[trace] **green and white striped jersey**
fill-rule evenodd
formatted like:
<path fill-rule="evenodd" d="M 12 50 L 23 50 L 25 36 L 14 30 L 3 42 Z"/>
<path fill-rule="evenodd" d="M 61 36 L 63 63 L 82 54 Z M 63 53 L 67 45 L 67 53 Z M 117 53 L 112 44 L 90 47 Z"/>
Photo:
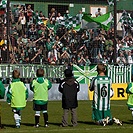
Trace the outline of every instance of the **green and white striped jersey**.
<path fill-rule="evenodd" d="M 90 91 L 93 91 L 94 89 L 93 100 L 93 108 L 97 109 L 101 111 L 105 111 L 109 109 L 110 109 L 110 97 L 114 96 L 113 95 L 113 91 L 111 87 L 112 83 L 111 79 L 109 78 L 111 77 L 105 76 L 98 76 L 94 78 L 93 78 L 90 85 Z"/>

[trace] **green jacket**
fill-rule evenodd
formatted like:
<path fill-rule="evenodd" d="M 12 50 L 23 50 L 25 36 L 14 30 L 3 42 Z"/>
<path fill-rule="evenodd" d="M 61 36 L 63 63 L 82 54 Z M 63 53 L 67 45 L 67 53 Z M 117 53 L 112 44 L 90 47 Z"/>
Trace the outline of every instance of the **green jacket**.
<path fill-rule="evenodd" d="M 19 80 L 21 79 L 13 79 L 12 83 L 9 85 L 7 95 L 7 102 L 10 103 L 12 108 L 23 109 L 26 105 L 26 101 L 28 97 L 28 90 L 24 84 L 24 83 Z"/>
<path fill-rule="evenodd" d="M 133 108 L 133 83 L 129 83 L 128 88 L 127 86 L 126 92 L 128 95 L 127 105 L 129 106 L 130 109 L 130 107 Z"/>
<path fill-rule="evenodd" d="M 34 94 L 33 95 L 33 102 L 39 105 L 42 105 L 47 103 L 48 101 L 48 91 L 52 86 L 51 82 L 47 79 L 42 77 L 38 77 L 34 80 L 33 80 L 30 86 L 31 92 L 32 90 Z"/>
<path fill-rule="evenodd" d="M 5 88 L 1 80 L 0 83 L 0 99 L 3 99 L 5 95 Z"/>

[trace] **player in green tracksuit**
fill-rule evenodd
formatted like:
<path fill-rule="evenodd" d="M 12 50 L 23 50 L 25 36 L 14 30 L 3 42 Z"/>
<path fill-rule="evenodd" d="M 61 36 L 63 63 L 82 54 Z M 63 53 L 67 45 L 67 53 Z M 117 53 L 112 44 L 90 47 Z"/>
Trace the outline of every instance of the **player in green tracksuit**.
<path fill-rule="evenodd" d="M 14 117 L 16 125 L 16 128 L 20 128 L 21 118 L 21 110 L 25 108 L 26 104 L 26 101 L 28 97 L 28 90 L 24 84 L 25 83 L 21 82 L 19 76 L 20 78 L 20 72 L 18 70 L 14 70 L 12 74 L 13 78 L 13 79 L 8 88 L 8 91 L 6 97 L 7 95 L 7 101 L 11 106 L 12 110 L 14 113 Z"/>
<path fill-rule="evenodd" d="M 126 89 L 126 93 L 128 94 L 128 98 L 127 103 L 128 108 L 132 113 L 132 118 L 133 116 L 133 83 L 129 83 Z"/>
<path fill-rule="evenodd" d="M 106 67 L 102 64 L 98 64 L 97 68 L 98 74 L 98 76 L 93 78 L 90 85 L 90 91 L 94 91 L 93 98 L 92 109 L 93 107 L 93 115 L 92 113 L 93 118 L 97 124 L 103 125 L 105 126 L 107 124 L 113 124 L 112 115 L 111 116 L 110 105 L 110 97 L 114 96 L 113 95 L 113 91 L 111 87 L 112 82 L 110 78 L 111 77 L 109 77 L 105 75 L 106 71 Z"/>
<path fill-rule="evenodd" d="M 47 111 L 48 97 L 48 91 L 52 86 L 51 82 L 48 79 L 44 78 L 44 70 L 40 68 L 38 68 L 36 74 L 37 78 L 33 80 L 30 86 L 30 88 L 33 92 L 33 109 L 35 112 L 35 127 L 39 127 L 39 121 L 41 110 L 43 114 L 45 127 L 48 127 L 48 115 Z"/>
<path fill-rule="evenodd" d="M 3 99 L 5 95 L 5 88 L 1 80 L 0 83 L 0 99 Z"/>

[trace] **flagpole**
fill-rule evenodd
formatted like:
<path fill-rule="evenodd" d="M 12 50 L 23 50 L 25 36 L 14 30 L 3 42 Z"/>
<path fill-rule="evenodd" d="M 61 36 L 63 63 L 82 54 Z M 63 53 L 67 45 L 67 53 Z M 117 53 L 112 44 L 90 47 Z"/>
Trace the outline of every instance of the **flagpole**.
<path fill-rule="evenodd" d="M 6 21 L 7 19 L 6 27 L 7 25 L 7 62 L 9 62 L 9 46 L 10 32 L 10 0 L 7 0 L 7 6 L 6 10 L 7 14 Z"/>
<path fill-rule="evenodd" d="M 116 42 L 117 28 L 117 5 L 116 0 L 114 0 L 114 43 L 113 41 L 114 48 L 114 52 L 113 61 L 115 65 L 116 61 L 116 57 L 117 58 L 116 56 L 116 52 L 117 52 L 116 50 L 116 46 L 117 42 Z"/>

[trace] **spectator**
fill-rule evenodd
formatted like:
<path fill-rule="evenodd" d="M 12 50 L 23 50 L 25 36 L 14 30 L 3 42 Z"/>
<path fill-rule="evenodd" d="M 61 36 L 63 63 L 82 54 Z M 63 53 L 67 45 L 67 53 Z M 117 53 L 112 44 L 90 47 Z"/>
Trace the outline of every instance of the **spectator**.
<path fill-rule="evenodd" d="M 41 10 L 35 11 L 32 8 L 30 4 L 26 7 L 22 5 L 14 5 L 11 14 L 13 17 L 15 22 L 11 21 L 11 26 L 10 31 L 11 35 L 10 39 L 11 47 L 10 46 L 9 49 L 10 53 L 11 52 L 10 56 L 14 55 L 10 62 L 15 63 L 23 63 L 25 57 L 30 56 L 29 60 L 34 59 L 31 63 L 46 63 L 48 59 L 49 54 L 48 56 L 49 51 L 47 45 L 47 41 L 49 37 L 52 44 L 51 46 L 51 50 L 56 58 L 56 63 L 58 64 L 69 63 L 73 60 L 77 65 L 78 61 L 78 54 L 80 51 L 84 55 L 84 59 L 88 54 L 89 59 L 92 63 L 96 63 L 97 61 L 96 57 L 100 51 L 101 56 L 104 57 L 105 54 L 108 60 L 108 63 L 113 63 L 113 55 L 116 54 L 116 58 L 118 55 L 118 53 L 121 49 L 130 49 L 131 46 L 132 48 L 133 43 L 133 39 L 131 34 L 128 35 L 123 38 L 118 36 L 118 38 L 116 38 L 117 42 L 117 52 L 115 54 L 114 52 L 114 28 L 112 28 L 107 31 L 106 31 L 102 29 L 81 29 L 78 31 L 73 30 L 75 29 L 70 30 L 64 26 L 58 25 L 57 19 L 62 19 L 62 16 L 60 16 L 60 12 L 56 11 L 53 7 L 50 12 L 48 18 L 46 18 Z M 1 18 L 2 25 L 2 41 L 3 39 L 6 47 L 7 48 L 8 48 L 7 44 L 7 32 L 6 34 L 7 28 L 5 22 L 5 16 L 4 14 Z M 23 33 L 22 31 L 23 27 L 22 24 L 17 23 L 19 19 L 18 18 L 22 18 L 23 13 L 26 18 L 26 23 L 24 27 L 25 27 Z M 67 9 L 66 12 L 63 17 L 67 17 L 68 18 L 72 17 Z M 69 54 L 65 54 L 63 50 L 66 46 L 68 47 L 69 45 L 69 51 L 66 52 Z M 40 48 L 41 46 L 42 52 L 36 56 L 35 55 Z M 10 51 L 12 47 L 16 47 L 17 50 L 13 51 Z M 82 16 L 82 11 L 78 11 L 80 12 L 76 15 Z M 20 52 L 23 48 L 25 50 L 24 54 Z M 0 49 L 3 50 L 0 52 L 5 53 L 4 49 Z M 9 62 L 6 58 L 5 62 Z M 2 58 L 4 59 L 3 55 L 2 53 Z M 24 56 L 22 60 L 22 55 Z M 29 15 L 28 13 L 29 10 Z M 55 23 L 56 20 L 56 25 Z M 65 55 L 64 57 L 62 56 Z"/>
<path fill-rule="evenodd" d="M 54 52 L 51 52 L 49 57 L 48 58 L 48 63 L 51 65 L 55 65 L 56 63 L 56 58 L 53 53 Z"/>
<path fill-rule="evenodd" d="M 26 18 L 23 11 L 22 13 L 21 11 L 18 21 L 18 24 L 19 22 L 22 26 L 22 31 L 21 35 L 23 35 L 27 32 L 25 31 L 26 25 Z"/>
<path fill-rule="evenodd" d="M 34 25 L 31 25 L 31 27 L 28 31 L 28 37 L 31 41 L 35 41 L 37 38 L 37 32 Z"/>
<path fill-rule="evenodd" d="M 104 13 L 101 12 L 101 8 L 98 8 L 96 13 L 95 14 L 96 17 L 100 16 Z"/>
<path fill-rule="evenodd" d="M 56 20 L 59 24 L 62 19 L 63 21 L 63 17 L 59 11 L 56 18 Z"/>
<path fill-rule="evenodd" d="M 116 63 L 119 65 L 123 65 L 127 63 L 126 59 L 122 51 L 119 53 L 119 55 L 116 60 Z"/>
<path fill-rule="evenodd" d="M 86 62 L 86 61 L 83 55 L 81 54 L 80 58 L 79 56 L 78 65 L 81 66 L 85 66 Z"/>
<path fill-rule="evenodd" d="M 46 45 L 47 50 L 48 54 L 48 58 L 49 58 L 51 54 L 53 49 L 53 45 L 54 45 L 52 41 L 51 42 L 50 38 L 47 38 Z"/>
<path fill-rule="evenodd" d="M 127 62 L 129 64 L 133 64 L 133 60 L 131 50 L 128 51 Z"/>

